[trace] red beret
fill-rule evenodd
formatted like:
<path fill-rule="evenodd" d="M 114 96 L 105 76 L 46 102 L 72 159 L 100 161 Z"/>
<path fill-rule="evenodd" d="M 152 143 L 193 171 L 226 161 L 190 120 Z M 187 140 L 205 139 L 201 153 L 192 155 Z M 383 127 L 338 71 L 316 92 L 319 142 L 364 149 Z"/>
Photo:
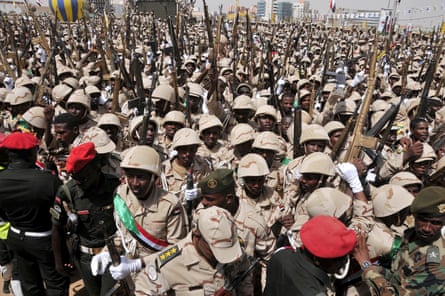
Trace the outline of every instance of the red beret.
<path fill-rule="evenodd" d="M 8 149 L 15 150 L 28 150 L 36 147 L 40 144 L 38 140 L 34 135 L 30 133 L 20 132 L 15 132 L 6 136 L 1 144 L 1 147 Z"/>
<path fill-rule="evenodd" d="M 349 229 L 335 217 L 320 215 L 322 216 L 317 216 L 311 219 L 302 226 L 300 233 L 300 237 L 303 243 L 303 247 L 316 257 L 325 258 L 337 258 L 345 256 L 353 250 L 356 244 L 357 240 L 355 232 Z"/>
<path fill-rule="evenodd" d="M 87 142 L 76 147 L 72 149 L 69 156 L 66 161 L 66 171 L 69 173 L 78 173 L 89 163 L 95 158 L 97 153 L 94 144 L 91 142 Z"/>

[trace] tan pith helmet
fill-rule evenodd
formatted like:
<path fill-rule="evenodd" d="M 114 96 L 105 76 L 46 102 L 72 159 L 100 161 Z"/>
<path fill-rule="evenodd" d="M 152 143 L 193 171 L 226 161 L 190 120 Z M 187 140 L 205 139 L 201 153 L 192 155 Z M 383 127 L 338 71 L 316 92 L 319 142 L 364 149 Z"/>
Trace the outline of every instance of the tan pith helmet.
<path fill-rule="evenodd" d="M 329 155 L 321 152 L 313 152 L 304 158 L 301 164 L 299 170 L 301 174 L 305 173 L 320 174 L 330 176 L 335 176 L 335 166 Z"/>
<path fill-rule="evenodd" d="M 265 176 L 270 173 L 266 160 L 261 156 L 257 154 L 253 153 L 249 153 L 242 158 L 241 159 L 238 166 L 238 177 L 242 178 L 245 177 L 250 177 Z"/>
<path fill-rule="evenodd" d="M 313 191 L 308 198 L 306 204 L 306 208 L 310 217 L 321 215 L 331 216 L 339 218 L 348 211 L 348 210 L 352 205 L 352 199 L 349 195 L 345 194 L 337 189 L 328 187 L 322 187 L 324 188 L 319 188 Z"/>
<path fill-rule="evenodd" d="M 311 124 L 302 129 L 302 131 L 300 140 L 300 144 L 304 144 L 305 142 L 313 140 L 324 141 L 329 141 L 329 137 L 328 134 L 325 129 L 321 126 L 317 124 Z"/>
<path fill-rule="evenodd" d="M 156 176 L 160 176 L 160 158 L 158 153 L 151 147 L 144 145 L 139 145 L 132 147 L 122 153 L 124 156 L 120 164 L 121 168 L 130 168 L 143 170 L 155 174 Z"/>
<path fill-rule="evenodd" d="M 396 213 L 405 208 L 410 207 L 415 197 L 403 187 L 399 185 L 390 184 L 386 184 L 375 189 L 372 194 L 372 201 L 375 217 L 386 217 Z"/>
<path fill-rule="evenodd" d="M 182 146 L 200 145 L 201 143 L 197 133 L 192 129 L 188 128 L 182 128 L 177 131 L 174 136 L 172 143 L 172 148 L 175 149 Z"/>
<path fill-rule="evenodd" d="M 256 133 L 254 141 L 252 145 L 253 148 L 268 150 L 272 150 L 278 153 L 279 152 L 281 151 L 278 136 L 274 133 L 269 131 L 265 131 L 265 132 Z"/>
<path fill-rule="evenodd" d="M 230 144 L 233 146 L 241 144 L 250 141 L 254 141 L 255 131 L 249 124 L 243 123 L 241 123 L 234 126 L 230 134 Z"/>
<path fill-rule="evenodd" d="M 44 110 L 44 108 L 39 106 L 29 108 L 23 115 L 22 118 L 28 123 L 33 126 L 41 129 L 45 129 L 47 126 L 47 121 L 45 117 Z"/>

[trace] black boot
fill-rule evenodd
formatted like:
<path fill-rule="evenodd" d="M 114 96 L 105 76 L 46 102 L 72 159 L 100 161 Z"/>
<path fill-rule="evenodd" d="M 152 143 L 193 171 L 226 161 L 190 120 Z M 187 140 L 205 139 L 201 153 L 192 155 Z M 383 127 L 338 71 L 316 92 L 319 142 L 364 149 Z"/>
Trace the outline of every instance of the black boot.
<path fill-rule="evenodd" d="M 6 294 L 10 294 L 10 290 L 9 285 L 10 287 L 10 281 L 8 280 L 9 281 L 4 281 L 3 284 L 3 293 Z"/>

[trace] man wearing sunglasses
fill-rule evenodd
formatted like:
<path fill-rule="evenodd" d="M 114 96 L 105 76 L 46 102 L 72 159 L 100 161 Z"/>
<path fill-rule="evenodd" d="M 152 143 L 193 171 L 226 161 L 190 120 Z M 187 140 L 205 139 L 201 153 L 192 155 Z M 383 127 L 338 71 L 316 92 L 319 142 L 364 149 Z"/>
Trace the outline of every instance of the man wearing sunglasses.
<path fill-rule="evenodd" d="M 380 295 L 445 295 L 445 267 L 443 263 L 445 259 L 445 187 L 432 186 L 422 189 L 411 205 L 411 211 L 415 218 L 415 226 L 405 231 L 401 247 L 393 259 L 391 269 L 385 269 L 379 266 L 372 265 L 369 261 L 369 257 L 366 244 L 363 239 L 365 237 L 359 234 L 358 247 L 354 255 L 364 271 L 362 277 L 369 285 L 372 291 Z"/>

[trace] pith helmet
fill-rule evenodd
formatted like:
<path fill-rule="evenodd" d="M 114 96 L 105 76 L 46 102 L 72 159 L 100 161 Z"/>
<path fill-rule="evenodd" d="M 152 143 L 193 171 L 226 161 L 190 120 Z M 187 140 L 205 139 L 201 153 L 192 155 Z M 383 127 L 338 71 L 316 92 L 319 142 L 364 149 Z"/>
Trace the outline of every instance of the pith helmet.
<path fill-rule="evenodd" d="M 67 77 L 69 78 L 64 79 L 62 83 L 67 85 L 74 89 L 78 89 L 79 87 L 79 82 L 76 78 L 72 77 Z"/>
<path fill-rule="evenodd" d="M 182 124 L 180 125 L 185 126 L 186 122 L 184 113 L 181 112 L 176 110 L 174 110 L 169 112 L 164 116 L 163 123 L 164 125 L 169 122 L 172 122 Z"/>
<path fill-rule="evenodd" d="M 233 146 L 237 145 L 250 141 L 254 140 L 255 131 L 254 130 L 249 124 L 244 123 L 240 123 L 235 126 L 232 130 L 230 134 L 230 144 Z"/>
<path fill-rule="evenodd" d="M 389 184 L 397 185 L 402 186 L 414 185 L 418 185 L 422 186 L 423 184 L 421 180 L 415 175 L 411 172 L 403 171 L 404 172 L 399 172 L 397 173 L 390 179 Z"/>
<path fill-rule="evenodd" d="M 272 150 L 276 152 L 280 152 L 281 151 L 278 136 L 272 132 L 268 131 L 267 131 L 256 134 L 252 147 L 255 148 L 267 150 Z"/>
<path fill-rule="evenodd" d="M 44 112 L 44 108 L 36 106 L 37 107 L 32 107 L 25 112 L 22 117 L 24 120 L 33 126 L 41 129 L 45 129 L 47 125 L 47 121 L 45 118 Z"/>
<path fill-rule="evenodd" d="M 95 147 L 96 150 L 98 154 L 105 154 L 110 153 L 114 151 L 116 147 L 115 143 L 110 139 L 105 131 L 100 128 L 99 127 L 93 126 L 86 131 L 82 137 L 80 144 L 90 142 L 94 143 Z"/>
<path fill-rule="evenodd" d="M 434 161 L 437 157 L 437 156 L 434 150 L 429 144 L 425 143 L 423 143 L 423 151 L 420 157 L 413 162 L 418 163 L 425 161 Z"/>
<path fill-rule="evenodd" d="M 14 88 L 8 97 L 10 98 L 10 104 L 13 105 L 18 105 L 30 102 L 34 101 L 33 100 L 33 96 L 31 92 L 28 88 L 21 86 L 23 87 L 18 87 Z"/>
<path fill-rule="evenodd" d="M 144 170 L 154 174 L 159 177 L 160 173 L 160 158 L 158 153 L 151 147 L 144 145 L 138 145 L 128 149 L 128 150 L 123 152 L 124 156 L 120 164 L 121 168 L 131 168 Z"/>
<path fill-rule="evenodd" d="M 156 87 L 153 91 L 152 98 L 155 99 L 161 99 L 169 102 L 174 103 L 176 102 L 175 97 L 175 93 L 173 87 L 165 83 L 163 83 Z"/>
<path fill-rule="evenodd" d="M 328 134 L 325 129 L 321 126 L 317 124 L 311 124 L 307 126 L 302 130 L 300 141 L 301 145 L 302 144 L 308 141 L 313 140 L 318 140 L 329 141 L 329 137 Z"/>
<path fill-rule="evenodd" d="M 193 129 L 187 128 L 182 128 L 177 131 L 174 136 L 172 143 L 172 148 L 175 149 L 178 147 L 185 146 L 198 145 L 202 144 L 197 134 Z"/>
<path fill-rule="evenodd" d="M 247 109 L 254 111 L 256 110 L 251 98 L 249 96 L 245 95 L 240 95 L 235 98 L 234 101 L 232 109 L 234 110 Z"/>
<path fill-rule="evenodd" d="M 6 96 L 10 91 L 6 88 L 0 88 L 0 102 L 4 102 L 6 98 Z"/>
<path fill-rule="evenodd" d="M 269 115 L 273 117 L 276 122 L 277 120 L 277 114 L 276 110 L 273 106 L 269 105 L 261 105 L 257 110 L 255 114 L 255 118 L 262 115 Z"/>
<path fill-rule="evenodd" d="M 324 128 L 328 135 L 335 131 L 339 130 L 343 130 L 345 128 L 344 124 L 338 121 L 331 121 L 325 125 Z"/>
<path fill-rule="evenodd" d="M 304 158 L 300 166 L 300 173 L 305 173 L 320 174 L 330 176 L 335 176 L 335 166 L 331 159 L 327 154 L 320 152 L 313 152 Z"/>
<path fill-rule="evenodd" d="M 52 95 L 54 99 L 56 102 L 60 102 L 68 96 L 73 90 L 71 87 L 65 84 L 59 84 L 55 86 L 52 91 Z"/>
<path fill-rule="evenodd" d="M 199 120 L 199 131 L 200 135 L 204 130 L 214 127 L 218 127 L 222 128 L 222 124 L 220 120 L 214 115 L 206 114 L 202 114 Z"/>
<path fill-rule="evenodd" d="M 253 153 L 249 153 L 242 158 L 239 163 L 238 170 L 238 177 L 242 178 L 246 177 L 267 176 L 270 172 L 266 160 L 261 156 L 257 154 Z"/>
<path fill-rule="evenodd" d="M 75 90 L 70 96 L 67 102 L 67 107 L 72 103 L 78 103 L 82 105 L 89 111 L 91 110 L 90 100 L 83 89 L 77 89 L 79 90 Z"/>
<path fill-rule="evenodd" d="M 339 218 L 352 206 L 352 198 L 348 195 L 334 188 L 327 187 L 323 187 L 315 190 L 310 195 L 307 200 L 306 208 L 310 217 L 321 215 L 331 216 Z"/>
<path fill-rule="evenodd" d="M 200 84 L 191 82 L 187 83 L 187 85 L 189 88 L 189 92 L 190 96 L 199 97 L 199 98 L 203 98 L 204 93 L 204 89 L 202 88 Z"/>
<path fill-rule="evenodd" d="M 25 87 L 29 85 L 35 85 L 36 83 L 27 76 L 25 75 L 24 75 L 20 77 L 15 81 L 15 87 Z"/>
<path fill-rule="evenodd" d="M 129 126 L 129 134 L 132 139 L 138 139 L 138 137 L 136 134 L 137 129 L 143 124 L 143 120 L 144 116 L 142 115 L 135 117 L 130 121 Z M 157 132 L 158 127 L 156 121 L 155 121 L 151 118 L 150 117 L 149 123 L 153 124 L 155 129 L 155 132 Z"/>
<path fill-rule="evenodd" d="M 372 202 L 374 210 L 375 217 L 386 217 L 396 213 L 405 208 L 410 206 L 414 199 L 414 196 L 410 193 L 403 187 L 399 185 L 387 184 L 377 188 L 372 195 Z"/>
<path fill-rule="evenodd" d="M 100 118 L 97 125 L 99 127 L 105 125 L 111 125 L 116 126 L 120 129 L 123 128 L 119 119 L 115 114 L 111 113 L 104 113 Z"/>

